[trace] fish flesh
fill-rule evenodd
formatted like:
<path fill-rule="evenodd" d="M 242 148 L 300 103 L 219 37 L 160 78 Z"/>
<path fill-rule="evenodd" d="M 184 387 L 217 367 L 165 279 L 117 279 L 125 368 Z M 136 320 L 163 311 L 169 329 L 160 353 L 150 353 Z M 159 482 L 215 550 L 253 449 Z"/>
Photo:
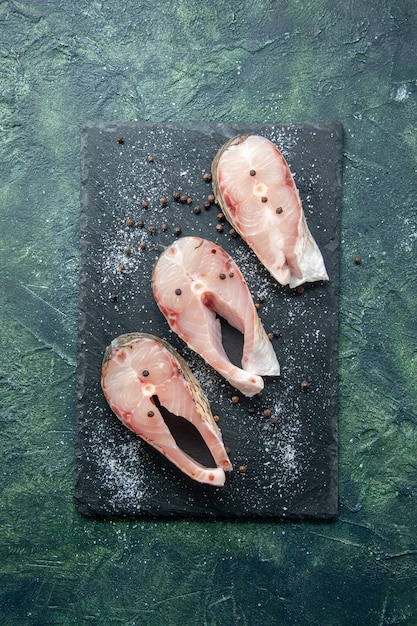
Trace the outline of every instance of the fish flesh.
<path fill-rule="evenodd" d="M 101 383 L 104 395 L 112 410 L 125 426 L 134 432 L 155 448 L 187 475 L 196 481 L 216 486 L 223 486 L 225 482 L 225 471 L 232 471 L 232 466 L 222 440 L 221 433 L 213 417 L 209 403 L 198 382 L 181 356 L 164 340 L 146 333 L 138 332 L 120 335 L 106 349 L 103 361 Z M 165 411 L 189 422 L 201 436 L 211 455 L 215 467 L 205 467 L 181 448 L 172 434 L 164 418 Z"/>
<path fill-rule="evenodd" d="M 165 249 L 155 264 L 152 277 L 152 287 L 155 300 L 173 331 L 187 343 L 188 347 L 197 353 L 233 386 L 250 398 L 264 388 L 263 376 L 278 376 L 280 369 L 275 352 L 258 316 L 252 297 L 240 270 L 231 257 L 219 246 L 203 238 L 191 236 L 181 238 Z M 232 363 L 224 349 L 220 316 L 243 335 L 243 351 L 240 367 Z"/>
<path fill-rule="evenodd" d="M 215 157 L 212 164 L 213 189 L 216 202 L 222 209 L 227 219 L 233 227 L 252 249 L 260 261 L 279 283 L 294 288 L 306 282 L 325 281 L 329 279 L 322 255 L 308 227 L 302 207 L 300 197 L 292 175 L 285 159 L 274 143 L 262 136 L 249 134 L 234 137 L 224 144 Z"/>

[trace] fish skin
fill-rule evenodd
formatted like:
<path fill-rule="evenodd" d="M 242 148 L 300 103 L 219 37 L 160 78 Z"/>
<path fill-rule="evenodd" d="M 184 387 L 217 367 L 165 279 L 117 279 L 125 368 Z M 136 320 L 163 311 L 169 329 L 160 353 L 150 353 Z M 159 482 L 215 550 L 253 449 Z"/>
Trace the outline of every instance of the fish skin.
<path fill-rule="evenodd" d="M 165 341 L 150 334 L 137 332 L 121 335 L 112 341 L 105 351 L 102 368 L 101 384 L 104 395 L 113 412 L 126 426 L 155 448 L 193 480 L 215 486 L 223 486 L 225 482 L 225 471 L 232 471 L 232 465 L 225 449 L 220 431 L 213 417 L 209 403 L 198 382 L 182 357 Z M 199 432 L 210 451 L 216 465 L 212 468 L 206 468 L 179 448 L 168 428 L 153 397 L 158 396 L 159 403 L 169 411 L 191 422 Z"/>
<path fill-rule="evenodd" d="M 322 255 L 308 227 L 297 188 L 287 163 L 278 148 L 268 139 L 257 135 L 248 134 L 234 137 L 224 144 L 217 153 L 212 163 L 212 176 L 215 199 L 232 226 L 253 250 L 260 261 L 279 283 L 294 288 L 306 282 L 325 281 L 329 279 Z"/>
<path fill-rule="evenodd" d="M 189 348 L 196 352 L 232 385 L 248 397 L 258 394 L 264 387 L 262 376 L 278 376 L 280 371 L 276 355 L 259 318 L 247 285 L 236 263 L 220 246 L 200 237 L 183 237 L 172 244 L 161 254 L 154 267 L 152 278 L 152 287 L 155 300 L 170 326 L 187 344 Z M 216 313 L 243 334 L 244 342 L 241 368 L 231 363 L 222 344 L 221 324 Z M 178 288 L 181 293 L 177 295 Z"/>

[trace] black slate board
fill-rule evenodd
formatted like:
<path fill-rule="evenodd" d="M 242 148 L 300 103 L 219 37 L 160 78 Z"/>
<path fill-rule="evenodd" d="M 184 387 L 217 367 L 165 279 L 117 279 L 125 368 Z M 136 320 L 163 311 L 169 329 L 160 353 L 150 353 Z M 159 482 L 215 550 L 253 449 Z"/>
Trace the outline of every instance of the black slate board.
<path fill-rule="evenodd" d="M 88 516 L 140 516 L 226 518 L 331 518 L 337 514 L 338 311 L 342 138 L 340 124 L 206 124 L 92 123 L 82 128 L 81 169 L 80 301 L 75 476 L 75 500 L 81 513 Z M 231 399 L 237 392 L 172 333 L 152 298 L 150 283 L 151 270 L 162 249 L 175 239 L 174 228 L 181 227 L 181 236 L 199 235 L 218 243 L 232 255 L 244 274 L 267 332 L 276 333 L 273 342 L 283 371 L 280 378 L 267 381 L 262 396 L 232 404 Z M 210 400 L 214 414 L 218 414 L 225 444 L 229 447 L 234 469 L 223 488 L 213 488 L 192 481 L 121 424 L 106 405 L 100 386 L 101 363 L 105 347 L 119 334 L 143 330 L 163 337 L 186 358 Z M 212 187 L 202 179 L 219 147 L 232 136 L 246 132 L 259 133 L 273 140 L 286 157 L 298 187 L 309 226 L 323 254 L 331 281 L 306 286 L 302 293 L 276 284 L 241 238 L 230 236 L 227 222 L 222 233 L 217 231 L 219 207 L 203 208 Z M 177 190 L 193 199 L 190 205 L 174 201 L 172 193 Z M 162 207 L 158 199 L 168 197 L 168 206 Z M 309 381 L 308 391 L 301 389 L 300 382 Z M 133 228 L 126 225 L 128 216 L 135 221 Z M 193 209 L 197 204 L 203 209 L 197 216 Z M 144 200 L 150 202 L 147 209 L 141 208 Z M 146 249 L 139 249 L 140 242 L 146 242 Z M 143 228 L 136 226 L 143 219 Z"/>

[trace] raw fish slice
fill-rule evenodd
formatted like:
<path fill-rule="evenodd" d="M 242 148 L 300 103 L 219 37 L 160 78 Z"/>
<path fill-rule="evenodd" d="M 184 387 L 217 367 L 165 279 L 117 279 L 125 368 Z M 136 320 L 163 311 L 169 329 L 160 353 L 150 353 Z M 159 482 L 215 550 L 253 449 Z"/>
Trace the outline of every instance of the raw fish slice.
<path fill-rule="evenodd" d="M 298 192 L 286 161 L 276 146 L 266 138 L 256 135 L 243 135 L 232 138 L 219 151 L 213 161 L 212 172 L 214 195 L 229 222 L 253 250 L 261 262 L 278 282 L 293 288 L 303 283 L 329 279 L 322 255 L 307 225 Z"/>
<path fill-rule="evenodd" d="M 225 481 L 225 471 L 230 471 L 232 467 L 222 441 L 221 433 L 213 418 L 209 404 L 199 384 L 184 361 L 168 343 L 147 333 L 132 333 L 117 337 L 106 350 L 103 362 L 101 383 L 104 395 L 114 413 L 124 424 L 163 454 L 181 470 L 194 480 L 216 486 L 222 486 Z M 192 458 L 178 446 L 162 415 L 162 407 L 171 413 L 190 422 L 199 432 L 216 464 L 215 468 L 207 468 Z"/>
<path fill-rule="evenodd" d="M 279 375 L 279 365 L 273 348 L 258 317 L 250 292 L 237 265 L 223 249 L 210 241 L 196 237 L 184 237 L 165 249 L 155 265 L 152 278 L 152 286 L 155 299 L 170 326 L 187 344 L 228 381 L 245 395 L 251 397 L 264 388 L 263 376 Z M 232 363 L 226 353 L 222 344 L 221 322 L 216 313 L 243 334 L 244 341 L 241 368 Z"/>

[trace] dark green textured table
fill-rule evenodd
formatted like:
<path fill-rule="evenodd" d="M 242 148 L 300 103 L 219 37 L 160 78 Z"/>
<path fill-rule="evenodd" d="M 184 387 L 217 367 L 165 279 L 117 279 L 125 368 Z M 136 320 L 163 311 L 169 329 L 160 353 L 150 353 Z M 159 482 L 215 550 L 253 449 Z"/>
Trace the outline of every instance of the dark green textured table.
<path fill-rule="evenodd" d="M 236 1 L 76 2 L 0 1 L 0 92 L 1 226 L 0 389 L 1 459 L 0 620 L 2 624 L 181 624 L 412 625 L 417 623 L 416 307 L 417 54 L 417 8 L 413 0 L 360 2 Z M 73 502 L 73 466 L 77 332 L 80 128 L 85 122 L 102 121 L 283 123 L 337 121 L 344 127 L 340 313 L 339 516 L 332 522 L 90 520 L 80 516 Z"/>

